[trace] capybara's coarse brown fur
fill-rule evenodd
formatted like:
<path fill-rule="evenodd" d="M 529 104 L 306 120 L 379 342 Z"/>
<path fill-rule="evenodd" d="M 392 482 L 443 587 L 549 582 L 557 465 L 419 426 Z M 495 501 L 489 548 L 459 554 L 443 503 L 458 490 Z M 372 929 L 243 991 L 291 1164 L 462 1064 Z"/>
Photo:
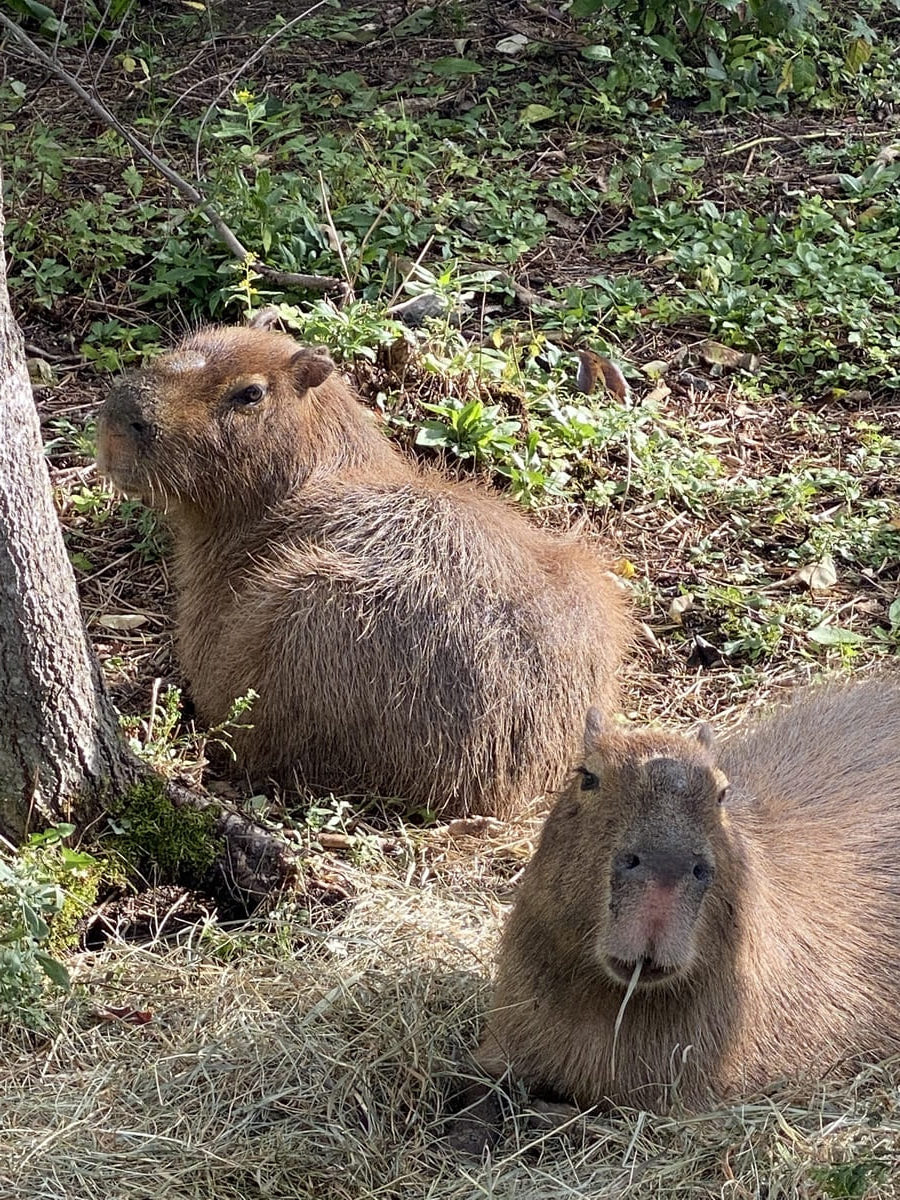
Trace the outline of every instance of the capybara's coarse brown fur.
<path fill-rule="evenodd" d="M 703 731 L 697 739 L 656 732 L 626 732 L 589 718 L 584 765 L 554 807 L 524 878 L 501 947 L 494 999 L 479 1057 L 491 1075 L 510 1069 L 537 1091 L 547 1089 L 582 1106 L 615 1102 L 661 1110 L 675 1100 L 695 1109 L 783 1078 L 815 1078 L 900 1052 L 900 680 L 885 678 L 849 686 L 816 686 L 718 746 Z M 638 960 L 642 970 L 615 1037 L 615 1024 Z"/>
<path fill-rule="evenodd" d="M 610 712 L 617 704 L 617 675 L 631 625 L 623 591 L 593 550 L 574 537 L 552 536 L 532 525 L 515 506 L 489 491 L 416 466 L 391 443 L 322 353 L 301 348 L 286 334 L 250 327 L 217 327 L 200 332 L 115 388 L 99 414 L 99 464 L 118 485 L 168 513 L 176 541 L 177 650 L 201 720 L 218 724 L 236 698 L 255 690 L 250 729 L 234 737 L 238 763 L 254 779 L 392 796 L 448 814 L 508 814 L 528 798 L 561 785 L 576 747 L 572 736 L 589 703 Z"/>

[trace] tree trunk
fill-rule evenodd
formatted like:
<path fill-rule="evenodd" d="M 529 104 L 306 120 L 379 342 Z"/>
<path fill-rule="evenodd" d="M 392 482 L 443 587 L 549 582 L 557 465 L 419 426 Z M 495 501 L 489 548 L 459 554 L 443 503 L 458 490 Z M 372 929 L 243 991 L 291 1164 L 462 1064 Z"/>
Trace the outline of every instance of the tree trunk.
<path fill-rule="evenodd" d="M 151 777 L 160 781 L 174 806 L 214 807 L 217 833 L 224 844 L 208 883 L 214 894 L 252 907 L 279 890 L 296 875 L 295 858 L 282 839 L 254 821 L 160 778 L 131 754 L 120 737 L 118 721 L 83 626 L 75 582 L 57 518 L 19 330 L 13 318 L 7 289 L 3 245 L 3 215 L 0 207 L 0 836 L 17 845 L 34 829 L 63 820 L 83 829 L 103 815 L 107 798 Z"/>
<path fill-rule="evenodd" d="M 92 654 L 82 622 L 74 577 L 55 512 L 38 421 L 25 362 L 23 341 L 12 314 L 7 289 L 0 212 L 0 834 L 17 843 L 31 830 L 62 819 L 83 826 L 102 812 L 104 796 L 135 781 L 139 768 L 120 740 L 117 720 Z"/>

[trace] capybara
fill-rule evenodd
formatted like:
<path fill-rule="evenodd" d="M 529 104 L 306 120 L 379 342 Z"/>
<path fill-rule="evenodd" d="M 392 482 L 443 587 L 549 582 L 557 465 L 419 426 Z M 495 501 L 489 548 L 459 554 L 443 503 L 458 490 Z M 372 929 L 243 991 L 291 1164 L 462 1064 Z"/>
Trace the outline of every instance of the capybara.
<path fill-rule="evenodd" d="M 660 1111 L 674 1101 L 695 1109 L 784 1078 L 817 1078 L 900 1052 L 900 679 L 887 677 L 851 685 L 818 685 L 718 745 L 706 726 L 695 739 L 658 732 L 627 732 L 589 713 L 582 767 L 556 803 L 526 871 L 502 942 L 494 998 L 478 1058 L 491 1075 L 510 1070 L 532 1088 L 584 1106 L 621 1103 Z"/>
<path fill-rule="evenodd" d="M 617 673 L 631 633 L 627 598 L 606 564 L 585 542 L 536 529 L 516 506 L 480 485 L 454 481 L 437 470 L 420 468 L 392 444 L 337 373 L 327 353 L 300 347 L 289 335 L 259 327 L 213 327 L 200 332 L 115 387 L 98 415 L 98 463 L 117 485 L 167 513 L 176 541 L 177 649 L 199 716 L 208 723 L 222 722 L 235 699 L 255 690 L 248 729 L 236 731 L 233 746 L 239 765 L 255 780 L 392 796 L 448 815 L 509 814 L 526 799 L 561 785 L 576 748 L 572 736 L 590 703 L 610 712 L 617 706 Z"/>

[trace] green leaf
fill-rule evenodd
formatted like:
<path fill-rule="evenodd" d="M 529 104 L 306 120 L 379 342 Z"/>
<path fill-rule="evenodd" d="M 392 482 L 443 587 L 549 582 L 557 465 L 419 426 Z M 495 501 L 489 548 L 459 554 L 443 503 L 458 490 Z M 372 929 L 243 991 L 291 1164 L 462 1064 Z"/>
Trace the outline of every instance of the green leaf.
<path fill-rule="evenodd" d="M 530 125 L 550 118 L 554 116 L 554 110 L 545 105 L 538 103 L 533 103 L 526 106 L 520 113 L 518 119 L 520 123 Z"/>
<path fill-rule="evenodd" d="M 423 7 L 412 12 L 392 28 L 391 32 L 394 37 L 403 37 L 422 33 L 434 23 L 435 11 L 433 7 Z"/>
<path fill-rule="evenodd" d="M 143 187 L 143 177 L 133 164 L 129 164 L 122 172 L 123 181 L 126 185 L 131 195 L 135 197 L 139 196 Z"/>
<path fill-rule="evenodd" d="M 605 0 L 574 0 L 569 11 L 572 16 L 578 18 L 592 15 L 598 12 L 605 7 Z"/>
<path fill-rule="evenodd" d="M 850 72 L 857 72 L 871 57 L 873 50 L 872 44 L 865 37 L 857 37 L 850 42 L 845 57 L 845 65 Z"/>
<path fill-rule="evenodd" d="M 792 80 L 793 90 L 799 92 L 814 88 L 817 83 L 817 70 L 814 60 L 806 56 L 800 56 L 794 60 Z"/>
<path fill-rule="evenodd" d="M 16 12 L 29 16 L 40 21 L 44 31 L 54 33 L 62 29 L 62 24 L 57 18 L 52 8 L 35 0 L 8 0 L 9 6 Z"/>
<path fill-rule="evenodd" d="M 888 615 L 892 632 L 900 630 L 900 596 L 891 603 L 888 611 Z"/>
<path fill-rule="evenodd" d="M 328 78 L 328 84 L 332 87 L 346 95 L 353 95 L 358 92 L 365 90 L 368 86 L 360 74 L 354 71 L 346 71 Z"/>
<path fill-rule="evenodd" d="M 670 39 L 660 35 L 653 35 L 646 40 L 655 48 L 657 53 L 662 59 L 675 63 L 681 63 L 681 58 L 678 50 L 675 45 Z"/>
<path fill-rule="evenodd" d="M 71 981 L 69 973 L 63 964 L 49 955 L 40 951 L 34 951 L 34 958 L 47 976 L 55 985 L 68 991 L 71 987 Z"/>
<path fill-rule="evenodd" d="M 823 623 L 809 631 L 808 637 L 817 644 L 825 646 L 858 645 L 865 644 L 866 639 L 860 634 L 851 630 L 830 624 Z"/>
<path fill-rule="evenodd" d="M 438 76 L 449 77 L 460 75 L 480 73 L 483 69 L 481 65 L 469 59 L 453 57 L 443 57 L 427 65 L 430 72 Z"/>
<path fill-rule="evenodd" d="M 430 422 L 424 422 L 417 433 L 415 441 L 417 445 L 429 447 L 446 446 L 453 438 L 452 430 L 447 426 L 439 422 Z"/>
<path fill-rule="evenodd" d="M 580 52 L 582 57 L 590 61 L 611 61 L 613 56 L 610 47 L 604 44 L 594 44 L 582 48 Z"/>
<path fill-rule="evenodd" d="M 37 940 L 43 940 L 49 935 L 49 928 L 47 924 L 39 914 L 28 903 L 22 903 L 21 910 L 24 921 L 30 935 Z"/>

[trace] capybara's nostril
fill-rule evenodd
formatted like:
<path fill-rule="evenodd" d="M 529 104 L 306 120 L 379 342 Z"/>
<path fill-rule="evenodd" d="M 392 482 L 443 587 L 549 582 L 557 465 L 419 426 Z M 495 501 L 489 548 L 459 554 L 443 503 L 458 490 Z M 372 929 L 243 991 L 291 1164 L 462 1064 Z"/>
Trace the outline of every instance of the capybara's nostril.
<path fill-rule="evenodd" d="M 614 872 L 617 877 L 624 880 L 635 875 L 641 864 L 641 859 L 639 855 L 631 852 L 625 852 L 616 856 L 614 863 Z"/>
<path fill-rule="evenodd" d="M 116 386 L 110 394 L 99 415 L 99 425 L 112 434 L 128 437 L 139 443 L 146 444 L 156 437 L 157 429 L 153 422 L 148 419 L 144 398 L 139 389 L 129 382 L 125 381 Z"/>
<path fill-rule="evenodd" d="M 693 878 L 700 887 L 705 891 L 711 884 L 715 874 L 715 869 L 712 863 L 703 857 L 698 857 L 694 864 L 692 873 Z"/>

